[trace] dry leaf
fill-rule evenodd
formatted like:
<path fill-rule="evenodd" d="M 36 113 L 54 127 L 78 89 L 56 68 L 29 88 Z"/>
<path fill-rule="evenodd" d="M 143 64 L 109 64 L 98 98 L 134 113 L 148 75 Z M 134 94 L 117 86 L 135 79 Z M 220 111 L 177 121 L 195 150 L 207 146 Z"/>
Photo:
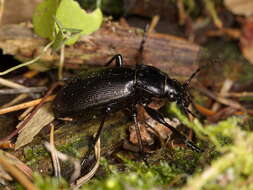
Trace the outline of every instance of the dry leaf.
<path fill-rule="evenodd" d="M 225 0 L 225 2 L 224 2 L 226 7 L 235 14 L 247 16 L 253 15 L 253 0 Z"/>
<path fill-rule="evenodd" d="M 54 116 L 50 108 L 51 108 L 51 104 L 49 103 L 45 103 L 32 118 L 26 125 L 24 129 L 21 130 L 19 135 L 15 144 L 15 149 L 17 149 L 29 143 L 33 140 L 33 137 L 39 133 L 42 128 L 54 120 Z"/>
<path fill-rule="evenodd" d="M 242 35 L 240 39 L 240 45 L 242 52 L 244 56 L 249 62 L 253 64 L 253 16 L 244 21 L 242 31 Z"/>
<path fill-rule="evenodd" d="M 156 121 L 151 118 L 149 118 L 145 121 L 148 125 L 147 127 L 145 123 L 140 122 L 140 132 L 142 141 L 146 144 L 150 145 L 154 143 L 154 139 L 153 138 L 150 134 L 156 133 L 154 134 L 159 135 L 160 138 L 164 140 L 168 138 L 171 134 L 172 133 L 170 129 L 167 128 L 163 125 Z M 138 141 L 136 133 L 135 126 L 133 125 L 132 124 L 129 128 L 130 136 L 129 141 L 133 144 L 134 144 L 138 145 Z M 165 118 L 165 121 L 175 128 L 180 124 L 178 120 L 176 119 L 170 120 L 169 118 Z M 150 128 L 151 126 L 152 128 L 152 129 Z"/>
<path fill-rule="evenodd" d="M 242 49 L 242 52 L 245 58 L 252 64 L 253 64 L 253 43 L 250 44 L 250 45 Z"/>

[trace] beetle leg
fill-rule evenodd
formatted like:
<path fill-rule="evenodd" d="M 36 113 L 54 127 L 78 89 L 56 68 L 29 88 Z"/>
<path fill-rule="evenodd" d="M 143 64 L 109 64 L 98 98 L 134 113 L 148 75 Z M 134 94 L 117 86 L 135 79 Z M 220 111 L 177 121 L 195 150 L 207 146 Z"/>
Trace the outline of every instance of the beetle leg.
<path fill-rule="evenodd" d="M 82 166 L 86 164 L 91 153 L 93 149 L 93 148 L 97 142 L 101 134 L 105 121 L 107 114 L 108 113 L 110 109 L 108 108 L 107 108 L 104 114 L 100 123 L 100 125 L 95 137 L 92 141 L 92 147 L 89 147 L 88 151 L 87 152 L 83 158 L 81 162 L 81 164 Z"/>
<path fill-rule="evenodd" d="M 148 165 L 148 163 L 145 156 L 144 155 L 143 143 L 141 138 L 140 129 L 139 122 L 138 124 L 137 117 L 137 110 L 135 106 L 132 106 L 132 116 L 134 121 L 136 133 L 138 141 L 139 149 L 140 155 L 141 153 L 142 158 L 146 165 Z"/>
<path fill-rule="evenodd" d="M 132 112 L 132 116 L 134 121 L 136 133 L 138 141 L 139 147 L 139 151 L 142 152 L 143 152 L 143 145 L 140 132 L 140 128 L 139 124 L 137 120 L 137 111 L 136 107 L 133 106 Z"/>
<path fill-rule="evenodd" d="M 121 54 L 118 54 L 114 56 L 103 66 L 109 66 L 115 59 L 116 61 L 116 67 L 123 67 L 123 58 Z"/>
<path fill-rule="evenodd" d="M 161 113 L 160 113 L 156 110 L 151 108 L 146 105 L 143 105 L 146 111 L 151 117 L 152 118 L 158 122 L 162 124 L 166 127 L 170 129 L 175 136 L 176 134 L 176 136 L 181 138 L 186 145 L 193 150 L 197 152 L 202 152 L 202 150 L 196 146 L 193 142 L 189 140 L 176 129 L 167 123 L 164 119 L 164 118 Z"/>

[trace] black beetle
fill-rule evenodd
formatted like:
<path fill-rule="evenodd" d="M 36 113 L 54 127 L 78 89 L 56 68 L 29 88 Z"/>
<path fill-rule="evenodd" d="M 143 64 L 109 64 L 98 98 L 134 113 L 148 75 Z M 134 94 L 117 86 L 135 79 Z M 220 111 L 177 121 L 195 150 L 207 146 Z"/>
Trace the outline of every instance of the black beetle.
<path fill-rule="evenodd" d="M 195 151 L 199 152 L 202 151 L 177 130 L 166 122 L 161 114 L 156 110 L 148 106 L 153 98 L 167 99 L 171 102 L 176 102 L 177 104 L 183 112 L 193 114 L 188 108 L 192 101 L 189 92 L 189 83 L 199 70 L 193 73 L 191 77 L 187 81 L 182 84 L 178 81 L 170 78 L 167 74 L 152 66 L 142 64 L 138 64 L 133 68 L 124 66 L 122 55 L 118 54 L 113 57 L 105 66 L 109 66 L 116 59 L 116 67 L 110 68 L 106 68 L 98 72 L 92 74 L 85 78 L 75 78 L 63 87 L 57 95 L 53 103 L 53 109 L 56 117 L 60 118 L 67 117 L 73 117 L 98 112 L 102 114 L 103 116 L 99 129 L 94 139 L 94 143 L 97 141 L 101 133 L 107 114 L 127 108 L 131 110 L 131 114 L 135 124 L 138 140 L 141 152 L 143 150 L 138 123 L 136 118 L 137 114 L 136 104 L 138 104 L 143 106 L 148 114 L 155 120 L 162 124 L 171 130 L 173 134 L 180 137 L 186 145 Z"/>

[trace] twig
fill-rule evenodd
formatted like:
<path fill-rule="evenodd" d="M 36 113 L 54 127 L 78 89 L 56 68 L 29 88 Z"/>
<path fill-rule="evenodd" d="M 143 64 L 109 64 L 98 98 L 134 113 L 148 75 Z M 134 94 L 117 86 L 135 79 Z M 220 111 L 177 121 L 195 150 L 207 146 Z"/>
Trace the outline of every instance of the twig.
<path fill-rule="evenodd" d="M 24 87 L 26 88 L 11 89 L 0 89 L 0 94 L 16 94 L 25 93 L 29 93 L 42 92 L 47 90 L 47 88 L 45 87 Z"/>
<path fill-rule="evenodd" d="M 35 106 L 39 104 L 40 104 L 43 99 L 44 98 L 40 98 L 35 100 L 29 101 L 24 103 L 9 107 L 1 109 L 0 110 L 0 115 L 15 111 L 16 111 L 30 107 Z M 45 102 L 48 102 L 53 100 L 55 96 L 53 94 L 52 96 L 48 96 L 45 100 Z"/>
<path fill-rule="evenodd" d="M 253 92 L 226 92 L 228 93 L 224 93 L 224 97 L 234 97 L 238 98 L 243 97 L 253 97 Z"/>
<path fill-rule="evenodd" d="M 241 37 L 241 31 L 239 29 L 229 28 L 222 28 L 218 30 L 210 30 L 206 32 L 205 33 L 206 36 L 209 37 L 218 37 L 216 36 L 220 37 L 226 35 L 231 38 L 238 39 Z"/>
<path fill-rule="evenodd" d="M 154 15 L 156 16 L 153 16 L 150 24 L 148 28 L 147 34 L 148 33 L 149 34 L 153 32 L 157 25 L 159 21 L 160 17 L 159 15 Z"/>
<path fill-rule="evenodd" d="M 177 3 L 178 12 L 179 16 L 179 24 L 183 25 L 185 22 L 187 16 L 185 11 L 184 2 L 182 0 L 178 0 Z"/>
<path fill-rule="evenodd" d="M 215 112 L 204 107 L 199 104 L 197 104 L 195 103 L 194 105 L 200 113 L 205 114 L 203 115 L 210 116 L 215 115 Z"/>
<path fill-rule="evenodd" d="M 39 190 L 23 173 L 10 163 L 9 162 L 6 158 L 1 155 L 0 156 L 0 165 L 8 172 L 14 177 L 28 190 Z"/>
<path fill-rule="evenodd" d="M 228 92 L 229 92 L 229 91 L 231 88 L 233 84 L 233 81 L 227 78 L 224 82 L 222 87 L 218 96 L 220 97 L 224 97 L 224 94 Z M 217 102 L 215 102 L 212 107 L 212 111 L 216 112 L 219 108 L 220 106 L 221 105 Z"/>
<path fill-rule="evenodd" d="M 25 78 L 30 79 L 37 75 L 39 72 L 40 71 L 34 70 L 30 70 L 23 74 L 23 75 Z"/>
<path fill-rule="evenodd" d="M 4 6 L 5 2 L 4 4 L 5 0 L 0 0 L 0 23 L 1 25 L 2 18 L 3 16 Z"/>
<path fill-rule="evenodd" d="M 30 107 L 26 109 L 18 118 L 20 121 L 25 119 L 25 117 L 27 117 L 29 113 L 33 110 L 34 107 Z"/>
<path fill-rule="evenodd" d="M 199 87 L 195 89 L 197 90 L 211 98 L 225 105 L 227 105 L 237 109 L 244 110 L 245 110 L 240 104 L 232 100 L 226 98 L 220 97 L 206 89 L 207 88 L 202 87 Z"/>
<path fill-rule="evenodd" d="M 216 122 L 224 118 L 226 118 L 231 115 L 239 115 L 237 109 L 230 107 L 226 107 L 221 109 L 213 115 L 208 118 L 208 120 L 212 122 Z M 247 109 L 247 113 L 249 113 L 248 111 Z"/>
<path fill-rule="evenodd" d="M 31 168 L 29 167 L 24 163 L 16 157 L 13 155 L 7 152 L 2 151 L 1 150 L 0 155 L 2 152 L 5 157 L 5 159 L 7 159 L 12 163 L 19 169 L 31 180 L 33 179 L 33 172 Z"/>
<path fill-rule="evenodd" d="M 16 146 L 9 141 L 5 141 L 5 142 L 0 143 L 0 149 L 14 149 L 15 147 Z"/>

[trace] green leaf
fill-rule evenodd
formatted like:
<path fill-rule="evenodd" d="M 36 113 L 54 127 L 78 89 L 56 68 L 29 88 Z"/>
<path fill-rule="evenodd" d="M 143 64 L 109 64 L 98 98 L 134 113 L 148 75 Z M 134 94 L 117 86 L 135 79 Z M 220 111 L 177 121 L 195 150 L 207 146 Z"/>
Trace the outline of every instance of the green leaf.
<path fill-rule="evenodd" d="M 56 14 L 56 12 L 58 5 L 58 0 L 45 0 L 39 4 L 36 8 L 33 17 L 33 23 L 34 29 L 37 34 L 42 37 L 47 38 L 53 39 L 53 37 L 55 22 L 54 18 Z"/>
<path fill-rule="evenodd" d="M 78 29 L 82 31 L 80 34 L 74 36 L 69 38 L 66 42 L 65 44 L 71 45 L 72 44 L 81 36 L 79 35 L 88 35 L 98 29 L 102 23 L 103 19 L 103 16 L 101 10 L 97 8 L 93 12 L 89 13 L 88 13 L 81 8 L 78 3 L 72 0 L 62 0 L 57 10 L 56 15 L 56 19 L 61 23 L 64 28 Z"/>

